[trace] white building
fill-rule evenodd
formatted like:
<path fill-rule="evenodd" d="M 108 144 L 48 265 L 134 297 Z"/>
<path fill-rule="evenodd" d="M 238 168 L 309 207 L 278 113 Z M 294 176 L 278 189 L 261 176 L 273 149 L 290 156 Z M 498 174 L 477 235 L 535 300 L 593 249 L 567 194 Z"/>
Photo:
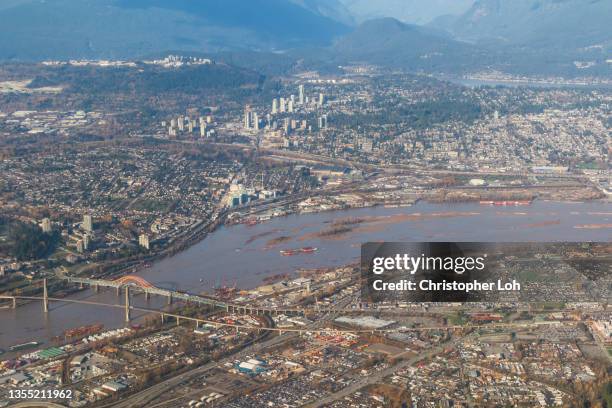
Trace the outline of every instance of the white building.
<path fill-rule="evenodd" d="M 150 249 L 150 247 L 149 238 L 147 234 L 141 234 L 139 237 L 139 245 L 144 248 L 148 250 Z"/>
<path fill-rule="evenodd" d="M 43 232 L 46 233 L 50 233 L 52 229 L 51 222 L 49 218 L 45 218 L 42 220 L 41 227 Z"/>
<path fill-rule="evenodd" d="M 82 228 L 86 231 L 91 232 L 93 231 L 93 219 L 91 215 L 86 214 L 86 215 L 83 216 Z"/>

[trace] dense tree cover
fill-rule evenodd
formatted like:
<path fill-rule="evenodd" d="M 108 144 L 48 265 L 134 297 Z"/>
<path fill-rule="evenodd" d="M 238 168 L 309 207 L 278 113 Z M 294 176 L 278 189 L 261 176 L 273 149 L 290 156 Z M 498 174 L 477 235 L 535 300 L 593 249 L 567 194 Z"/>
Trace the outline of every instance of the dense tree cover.
<path fill-rule="evenodd" d="M 9 235 L 10 254 L 17 259 L 21 261 L 28 260 L 33 260 L 43 258 L 49 255 L 56 247 L 60 238 L 59 232 L 55 231 L 51 233 L 44 233 L 37 225 L 18 222 L 14 222 L 8 227 Z"/>
<path fill-rule="evenodd" d="M 265 77 L 256 72 L 223 64 L 212 64 L 170 69 L 142 66 L 141 69 L 122 68 L 76 67 L 66 66 L 40 72 L 29 86 L 34 88 L 38 87 L 68 85 L 70 92 L 101 95 L 118 92 L 141 94 L 156 94 L 168 92 L 179 92 L 190 94 L 213 90 L 234 89 L 246 87 L 258 88 L 263 84 Z"/>
<path fill-rule="evenodd" d="M 400 105 L 393 108 L 386 109 L 373 113 L 359 113 L 351 115 L 347 115 L 343 114 L 334 116 L 334 123 L 338 126 L 344 126 L 351 127 L 377 125 L 379 126 L 391 123 L 405 123 L 410 127 L 414 129 L 426 129 L 438 124 L 454 120 L 460 120 L 468 123 L 477 119 L 483 114 L 480 104 L 469 101 L 459 100 L 455 101 L 449 100 L 431 100 L 409 105 Z"/>
<path fill-rule="evenodd" d="M 8 217 L 0 215 L 0 255 L 8 255 L 10 252 L 10 244 L 5 238 L 8 234 L 8 228 L 10 223 L 10 219 Z"/>
<path fill-rule="evenodd" d="M 209 107 L 221 106 L 225 109 L 242 109 L 244 105 L 271 99 L 278 94 L 281 84 L 279 80 L 271 80 L 265 75 L 248 68 L 241 68 L 225 63 L 167 68 L 139 63 L 136 67 L 54 66 L 50 67 L 37 65 L 35 70 L 28 63 L 13 67 L 4 75 L 0 70 L 0 76 L 10 77 L 22 68 L 33 81 L 28 86 L 32 88 L 49 86 L 60 87 L 64 90 L 52 98 L 43 97 L 37 94 L 20 96 L 0 94 L 0 103 L 10 110 L 57 110 L 112 111 L 118 114 L 112 117 L 107 117 L 102 136 L 107 139 L 112 139 L 118 134 L 126 131 L 126 126 L 133 129 L 140 129 L 160 120 L 166 120 L 169 115 L 197 106 L 201 115 L 211 114 Z M 23 145 L 21 136 L 16 144 Z"/>

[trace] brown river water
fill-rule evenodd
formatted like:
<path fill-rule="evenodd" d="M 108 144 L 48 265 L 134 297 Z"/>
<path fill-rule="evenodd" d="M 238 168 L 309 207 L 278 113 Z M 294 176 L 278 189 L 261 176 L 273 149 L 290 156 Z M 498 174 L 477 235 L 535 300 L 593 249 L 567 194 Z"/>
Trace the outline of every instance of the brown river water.
<path fill-rule="evenodd" d="M 410 207 L 394 208 L 378 207 L 289 216 L 275 219 L 254 226 L 238 225 L 221 228 L 194 246 L 174 256 L 162 260 L 137 274 L 157 287 L 184 291 L 192 293 L 211 292 L 214 287 L 231 286 L 250 288 L 258 285 L 268 276 L 294 272 L 300 268 L 332 267 L 358 261 L 361 243 L 372 241 L 466 241 L 493 242 L 532 241 L 609 241 L 612 234 L 612 203 L 604 202 L 570 203 L 537 201 L 528 206 L 507 207 L 485 206 L 476 203 L 454 204 L 434 204 L 422 202 Z M 0 348 L 6 350 L 9 346 L 28 341 L 50 342 L 51 338 L 60 335 L 67 329 L 100 322 L 107 329 L 124 326 L 123 311 L 119 309 L 54 302 L 50 304 L 50 313 L 44 314 L 40 303 L 34 302 L 18 308 L 0 310 Z M 114 289 L 97 293 L 86 289 L 69 297 L 107 303 L 121 303 L 124 298 L 117 298 Z M 346 234 L 336 235 L 327 233 L 335 220 L 357 217 L 362 222 L 350 226 Z M 164 306 L 167 299 L 153 297 L 147 301 L 141 294 L 132 298 L 133 305 L 157 308 Z M 279 250 L 307 247 L 319 248 L 315 253 L 281 257 Z M 143 313 L 134 312 L 135 321 L 143 317 Z"/>

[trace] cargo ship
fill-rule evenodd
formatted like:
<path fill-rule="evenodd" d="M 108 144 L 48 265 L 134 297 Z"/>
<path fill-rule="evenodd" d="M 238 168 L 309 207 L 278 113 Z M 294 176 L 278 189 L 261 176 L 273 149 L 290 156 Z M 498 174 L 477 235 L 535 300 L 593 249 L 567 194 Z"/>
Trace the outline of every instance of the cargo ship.
<path fill-rule="evenodd" d="M 65 338 L 71 338 L 88 336 L 102 331 L 104 325 L 100 324 L 93 325 L 83 326 L 67 330 L 63 332 Z"/>
<path fill-rule="evenodd" d="M 319 249 L 318 248 L 310 247 L 303 247 L 305 248 L 292 249 L 284 250 L 280 250 L 280 254 L 283 256 L 291 256 L 301 254 L 310 254 L 315 252 Z"/>
<path fill-rule="evenodd" d="M 36 347 L 42 343 L 36 341 L 32 341 L 30 342 L 24 343 L 11 346 L 9 349 L 11 351 L 19 351 Z"/>
<path fill-rule="evenodd" d="M 479 201 L 480 205 L 505 206 L 523 206 L 530 205 L 532 201 L 524 200 L 513 200 L 511 201 Z"/>

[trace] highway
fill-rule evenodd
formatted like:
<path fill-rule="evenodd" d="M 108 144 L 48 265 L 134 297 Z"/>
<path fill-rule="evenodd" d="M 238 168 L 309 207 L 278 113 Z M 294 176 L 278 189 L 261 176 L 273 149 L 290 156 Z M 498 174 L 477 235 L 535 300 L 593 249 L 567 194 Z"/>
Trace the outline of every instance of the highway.
<path fill-rule="evenodd" d="M 164 393 L 195 377 L 199 376 L 213 369 L 221 366 L 227 362 L 231 362 L 240 357 L 246 350 L 250 350 L 250 346 L 239 352 L 228 356 L 218 361 L 214 361 L 181 374 L 175 376 L 154 385 L 144 390 L 124 398 L 119 402 L 106 405 L 102 407 L 115 408 L 149 407 L 154 400 Z M 272 345 L 279 341 L 277 337 L 259 343 L 262 347 Z M 258 344 L 256 339 L 253 344 Z"/>
<path fill-rule="evenodd" d="M 560 326 L 562 322 L 552 320 L 546 321 L 511 323 L 470 324 L 464 325 L 447 325 L 415 327 L 374 328 L 370 329 L 337 329 L 304 327 L 298 328 L 286 328 L 251 326 L 232 323 L 227 323 L 181 315 L 176 313 L 156 309 L 140 307 L 130 305 L 128 309 L 173 318 L 179 321 L 188 321 L 199 324 L 209 324 L 218 327 L 230 327 L 245 330 L 252 330 L 274 332 L 279 334 L 290 333 L 301 334 L 305 332 L 319 334 L 374 334 L 416 332 L 431 330 L 491 329 L 524 328 L 530 328 L 542 326 Z M 91 301 L 48 297 L 48 302 L 64 302 L 114 308 L 125 310 L 125 304 L 111 304 Z M 347 310 L 355 311 L 355 309 L 345 309 L 341 307 L 337 309 L 311 310 L 316 313 L 322 313 L 326 316 L 343 313 Z M 44 302 L 45 297 L 25 296 L 0 296 L 0 299 L 36 300 Z M 368 310 L 360 310 L 361 313 L 368 312 Z M 252 310 L 249 306 L 245 310 Z M 369 310 L 373 313 L 377 310 Z"/>
<path fill-rule="evenodd" d="M 337 301 L 334 307 L 324 311 L 322 316 L 309 326 L 301 328 L 289 328 L 261 327 L 217 322 L 210 320 L 184 316 L 159 310 L 130 306 L 130 309 L 172 317 L 178 320 L 212 324 L 216 326 L 231 327 L 244 330 L 255 330 L 264 332 L 247 347 L 218 361 L 211 362 L 163 381 L 135 394 L 126 397 L 122 401 L 107 405 L 104 407 L 148 407 L 161 395 L 187 381 L 230 362 L 260 353 L 264 349 L 281 344 L 304 333 L 333 334 L 367 334 L 431 330 L 474 329 L 529 328 L 563 324 L 557 321 L 488 324 L 455 326 L 439 326 L 412 328 L 368 329 L 329 329 L 324 326 L 345 310 L 350 301 L 350 296 Z M 449 343 L 431 349 L 419 355 L 388 368 L 364 377 L 356 376 L 356 382 L 345 388 L 311 405 L 313 407 L 318 407 L 349 395 L 366 385 L 375 383 L 394 372 L 438 353 L 442 351 L 442 347 L 454 344 L 463 338 L 457 338 Z M 60 302 L 79 303 L 119 309 L 126 309 L 124 304 L 109 304 L 83 300 L 77 300 L 58 298 L 46 298 L 51 302 Z M 44 297 L 29 297 L 20 297 L 20 299 L 44 301 Z M 276 333 L 276 336 L 269 337 L 269 333 Z"/>
<path fill-rule="evenodd" d="M 396 372 L 401 369 L 408 367 L 442 352 L 445 348 L 456 345 L 458 342 L 463 341 L 473 334 L 467 336 L 456 338 L 445 344 L 434 347 L 407 360 L 403 360 L 396 364 L 377 372 L 369 373 L 366 377 L 357 372 L 354 376 L 357 380 L 348 386 L 317 401 L 305 406 L 307 408 L 319 408 L 350 395 L 368 385 L 373 385 L 381 381 L 386 377 Z"/>
<path fill-rule="evenodd" d="M 182 374 L 171 378 L 130 396 L 118 403 L 107 405 L 104 408 L 119 408 L 150 407 L 153 400 L 162 394 L 188 380 L 203 374 L 217 367 L 223 366 L 226 362 L 230 362 L 247 357 L 247 355 L 259 353 L 264 349 L 278 345 L 288 341 L 297 336 L 299 332 L 287 332 L 260 342 L 254 341 L 251 345 L 236 353 L 215 362 L 211 362 Z M 331 314 L 327 314 L 318 321 L 313 323 L 308 329 L 309 331 L 323 324 L 334 317 L 336 315 Z M 345 306 L 350 299 L 346 298 L 338 301 L 341 307 Z M 155 406 L 164 406 L 169 402 L 157 404 Z"/>

